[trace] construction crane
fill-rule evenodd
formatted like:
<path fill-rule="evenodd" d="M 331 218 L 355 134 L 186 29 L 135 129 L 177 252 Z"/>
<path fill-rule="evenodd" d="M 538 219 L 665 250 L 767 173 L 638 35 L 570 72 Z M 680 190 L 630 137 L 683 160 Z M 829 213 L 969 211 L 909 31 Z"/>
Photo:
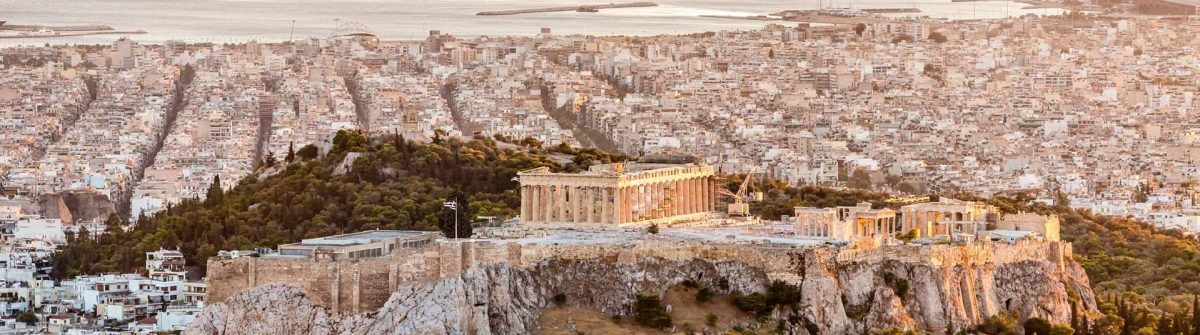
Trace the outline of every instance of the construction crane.
<path fill-rule="evenodd" d="M 749 202 L 754 201 L 763 201 L 763 193 L 756 191 L 751 192 L 750 189 L 753 174 L 747 174 L 736 193 L 728 190 L 722 187 L 718 189 L 718 193 L 722 195 L 727 196 L 733 199 L 732 203 L 728 204 L 727 214 L 732 217 L 750 217 Z"/>

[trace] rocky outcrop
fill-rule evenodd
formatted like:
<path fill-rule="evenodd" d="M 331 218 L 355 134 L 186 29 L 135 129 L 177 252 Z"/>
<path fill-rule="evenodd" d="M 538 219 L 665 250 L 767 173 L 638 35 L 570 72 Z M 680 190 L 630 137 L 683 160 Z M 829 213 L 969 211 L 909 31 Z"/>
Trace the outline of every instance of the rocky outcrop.
<path fill-rule="evenodd" d="M 63 223 L 71 223 L 79 221 L 91 221 L 95 220 L 102 221 L 106 220 L 110 214 L 116 213 L 115 205 L 108 197 L 92 190 L 76 190 L 42 195 L 37 201 L 41 210 L 40 214 L 44 217 L 61 219 Z"/>
<path fill-rule="evenodd" d="M 766 254 L 783 265 L 771 272 L 747 262 L 706 258 L 674 259 L 651 257 L 623 261 L 608 257 L 582 258 L 550 258 L 518 267 L 505 263 L 472 266 L 456 277 L 428 282 L 400 285 L 383 307 L 374 312 L 335 318 L 312 303 L 298 287 L 278 285 L 259 286 L 208 307 L 187 334 L 261 334 L 265 333 L 362 334 L 523 334 L 533 332 L 539 313 L 556 293 L 565 295 L 569 304 L 594 309 L 607 314 L 626 314 L 637 292 L 663 292 L 687 279 L 714 288 L 724 288 L 722 293 L 761 291 L 773 280 L 781 280 L 800 287 L 802 303 L 775 311 L 772 317 L 785 321 L 797 333 L 834 334 L 857 333 L 885 327 L 941 331 L 948 327 L 960 328 L 975 324 L 987 317 L 1006 310 L 1022 318 L 1041 317 L 1057 323 L 1068 323 L 1072 301 L 1082 310 L 1095 310 L 1095 301 L 1083 270 L 1069 257 L 1003 262 L 970 260 L 929 262 L 873 257 L 839 257 L 839 251 L 829 248 L 773 250 Z"/>

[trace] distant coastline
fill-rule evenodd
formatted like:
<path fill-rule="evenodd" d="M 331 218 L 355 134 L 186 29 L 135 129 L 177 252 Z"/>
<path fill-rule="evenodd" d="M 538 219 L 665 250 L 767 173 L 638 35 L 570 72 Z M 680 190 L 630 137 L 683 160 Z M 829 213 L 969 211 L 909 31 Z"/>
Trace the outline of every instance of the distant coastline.
<path fill-rule="evenodd" d="M 4 31 L 17 32 L 15 33 L 0 33 L 0 39 L 44 38 L 50 38 L 71 37 L 93 35 L 106 35 L 111 34 L 124 35 L 147 34 L 146 30 L 119 31 L 108 25 L 74 25 L 60 26 L 38 25 L 18 25 L 6 24 L 0 26 L 0 32 Z"/>
<path fill-rule="evenodd" d="M 492 11 L 485 11 L 476 13 L 477 16 L 497 16 L 514 15 L 535 13 L 558 12 L 568 12 L 572 11 L 581 12 L 596 12 L 602 9 L 629 8 L 652 7 L 659 5 L 652 2 L 632 2 L 630 3 L 615 3 L 590 5 L 568 6 L 549 7 L 521 9 Z"/>

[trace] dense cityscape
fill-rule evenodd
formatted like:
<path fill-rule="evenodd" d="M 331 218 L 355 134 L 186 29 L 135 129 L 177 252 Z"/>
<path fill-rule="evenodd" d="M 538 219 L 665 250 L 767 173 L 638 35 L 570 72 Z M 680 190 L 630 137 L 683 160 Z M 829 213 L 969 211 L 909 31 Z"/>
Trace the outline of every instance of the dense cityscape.
<path fill-rule="evenodd" d="M 664 227 L 699 220 L 723 222 L 718 235 L 795 247 L 830 243 L 868 249 L 920 240 L 958 240 L 960 235 L 1009 243 L 1018 250 L 1034 239 L 1061 253 L 1058 216 L 1008 212 L 970 199 L 998 197 L 1028 199 L 1028 206 L 1054 206 L 1143 222 L 1153 229 L 1194 237 L 1200 228 L 1200 19 L 1184 17 L 1100 16 L 1072 12 L 1062 16 L 1027 16 L 990 20 L 892 19 L 866 15 L 847 24 L 771 23 L 761 29 L 652 36 L 558 35 L 550 27 L 526 36 L 459 37 L 432 30 L 424 40 L 384 41 L 366 26 L 342 26 L 333 36 L 266 43 L 139 43 L 137 35 L 115 38 L 113 44 L 0 47 L 0 218 L 4 231 L 0 260 L 0 334 L 112 334 L 184 331 L 205 309 L 218 282 L 222 301 L 247 280 L 204 277 L 175 244 L 130 251 L 145 259 L 132 273 L 70 273 L 51 264 L 55 251 L 83 237 L 99 240 L 114 229 L 129 230 L 188 201 L 200 201 L 247 183 L 289 173 L 300 151 L 339 152 L 339 133 L 437 144 L 450 138 L 486 140 L 532 152 L 540 150 L 563 167 L 521 170 L 517 206 L 485 218 L 511 229 L 477 232 L 476 239 L 511 240 L 522 246 L 592 239 L 637 240 L 647 225 L 659 239 L 714 243 L 717 230 Z M 781 217 L 755 218 L 752 225 L 728 224 L 753 215 L 737 207 L 755 197 L 752 179 L 802 186 L 887 193 L 908 201 L 889 210 L 868 203 L 839 207 L 798 206 Z M 395 248 L 422 248 L 443 237 L 386 230 L 357 237 L 307 237 L 287 245 L 258 245 L 206 255 L 240 265 L 246 255 L 321 258 L 322 245 L 348 259 L 379 257 L 328 240 L 368 240 Z M 638 232 L 519 233 L 510 225 L 586 223 L 631 227 Z M 579 147 L 628 156 L 630 161 L 576 166 Z M 353 307 L 332 293 L 333 313 L 393 307 L 392 303 L 358 301 L 357 271 Z M 1077 326 L 1074 302 L 1037 315 Z M 957 319 L 928 323 L 917 317 L 898 328 L 955 330 Z M 359 171 L 358 152 L 349 152 L 340 170 Z M 658 188 L 624 190 L 641 178 Z M 466 272 L 443 266 L 436 279 Z M 484 257 L 487 246 L 472 246 L 471 257 Z M 446 199 L 456 220 L 462 202 Z M 742 187 L 724 190 L 717 176 Z M 613 177 L 612 187 L 595 184 L 600 177 Z M 872 299 L 851 297 L 848 306 Z M 447 333 L 483 331 L 448 328 Z M 354 334 L 367 328 L 340 328 Z"/>

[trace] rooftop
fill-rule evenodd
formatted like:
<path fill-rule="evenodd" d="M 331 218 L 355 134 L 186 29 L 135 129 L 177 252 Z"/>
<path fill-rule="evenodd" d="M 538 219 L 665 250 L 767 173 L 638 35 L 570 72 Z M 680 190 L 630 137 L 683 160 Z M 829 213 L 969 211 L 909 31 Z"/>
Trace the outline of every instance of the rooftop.
<path fill-rule="evenodd" d="M 438 232 L 424 231 L 384 230 L 375 230 L 373 231 L 368 231 L 352 233 L 309 239 L 305 239 L 300 242 L 292 245 L 331 246 L 343 246 L 364 244 L 376 242 L 381 240 L 414 237 L 436 234 Z"/>

